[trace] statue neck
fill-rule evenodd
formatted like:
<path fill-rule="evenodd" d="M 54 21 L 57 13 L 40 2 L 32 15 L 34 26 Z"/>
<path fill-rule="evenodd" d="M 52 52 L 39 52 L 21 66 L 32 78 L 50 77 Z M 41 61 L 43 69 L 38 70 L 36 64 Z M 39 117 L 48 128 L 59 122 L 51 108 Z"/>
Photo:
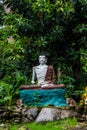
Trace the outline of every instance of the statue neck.
<path fill-rule="evenodd" d="M 47 65 L 45 64 L 39 64 L 38 67 L 47 67 Z"/>

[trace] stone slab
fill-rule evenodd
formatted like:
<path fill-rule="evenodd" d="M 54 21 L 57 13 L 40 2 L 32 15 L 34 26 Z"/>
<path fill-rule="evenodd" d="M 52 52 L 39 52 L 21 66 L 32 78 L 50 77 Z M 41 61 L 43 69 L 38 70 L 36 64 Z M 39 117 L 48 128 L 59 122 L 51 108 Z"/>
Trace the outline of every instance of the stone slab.
<path fill-rule="evenodd" d="M 24 100 L 23 101 L 23 104 L 29 106 L 33 107 L 36 106 L 41 106 L 39 107 L 48 106 L 52 106 L 50 105 L 57 106 L 66 106 L 67 104 L 66 105 L 65 93 L 65 89 L 45 89 L 41 90 L 43 89 L 39 90 L 37 89 L 35 90 L 31 89 L 27 90 L 26 89 L 24 90 L 20 90 L 20 99 Z"/>

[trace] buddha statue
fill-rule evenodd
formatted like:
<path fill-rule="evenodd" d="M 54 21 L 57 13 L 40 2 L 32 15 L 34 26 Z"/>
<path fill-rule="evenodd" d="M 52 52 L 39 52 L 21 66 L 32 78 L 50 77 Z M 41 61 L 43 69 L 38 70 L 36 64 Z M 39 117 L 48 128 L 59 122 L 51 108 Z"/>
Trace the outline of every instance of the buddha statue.
<path fill-rule="evenodd" d="M 39 65 L 38 66 L 34 66 L 32 72 L 32 81 L 31 82 L 33 85 L 36 84 L 35 79 L 37 80 L 37 86 L 46 87 L 50 87 L 53 86 L 51 87 L 55 86 L 58 87 L 56 86 L 60 86 L 60 85 L 58 85 L 54 84 L 55 80 L 55 76 L 54 69 L 52 65 L 47 65 L 46 62 L 47 64 L 47 59 L 45 55 L 46 54 L 41 53 L 43 54 L 39 55 Z M 61 86 L 63 86 L 65 85 L 63 84 L 61 84 Z"/>
<path fill-rule="evenodd" d="M 44 105 L 48 106 L 50 105 L 57 106 L 66 106 L 65 93 L 64 84 L 55 84 L 55 77 L 54 70 L 52 65 L 47 65 L 46 62 L 47 64 L 47 59 L 45 54 L 43 52 L 40 56 L 39 54 L 39 65 L 33 67 L 32 72 L 32 76 L 31 85 L 21 85 L 20 88 L 20 99 L 22 99 L 24 104 L 30 106 L 46 106 Z"/>

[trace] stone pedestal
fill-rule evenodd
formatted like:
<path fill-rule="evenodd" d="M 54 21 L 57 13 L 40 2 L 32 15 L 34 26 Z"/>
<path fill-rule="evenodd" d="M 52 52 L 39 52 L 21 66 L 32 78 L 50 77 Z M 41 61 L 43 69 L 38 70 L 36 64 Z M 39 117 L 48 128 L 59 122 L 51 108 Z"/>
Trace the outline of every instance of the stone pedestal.
<path fill-rule="evenodd" d="M 58 86 L 52 87 L 47 87 L 41 88 L 40 86 L 36 87 L 35 86 L 31 87 L 32 86 L 28 87 L 30 86 L 21 86 L 20 89 L 21 89 L 20 92 L 20 99 L 21 99 L 23 100 L 23 104 L 29 106 L 34 106 L 32 107 L 36 106 L 40 107 L 47 106 L 52 106 L 50 105 L 55 106 L 66 106 L 65 91 L 66 90 L 62 87 L 56 87 Z"/>

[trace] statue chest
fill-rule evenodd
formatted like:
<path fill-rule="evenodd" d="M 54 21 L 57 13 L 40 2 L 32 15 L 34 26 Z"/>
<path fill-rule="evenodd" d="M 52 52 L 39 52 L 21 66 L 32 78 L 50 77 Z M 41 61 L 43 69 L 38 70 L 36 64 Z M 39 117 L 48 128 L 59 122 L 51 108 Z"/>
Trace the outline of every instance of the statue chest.
<path fill-rule="evenodd" d="M 44 80 L 47 72 L 47 66 L 42 66 L 44 67 L 36 67 L 36 75 L 37 79 L 42 80 Z"/>

